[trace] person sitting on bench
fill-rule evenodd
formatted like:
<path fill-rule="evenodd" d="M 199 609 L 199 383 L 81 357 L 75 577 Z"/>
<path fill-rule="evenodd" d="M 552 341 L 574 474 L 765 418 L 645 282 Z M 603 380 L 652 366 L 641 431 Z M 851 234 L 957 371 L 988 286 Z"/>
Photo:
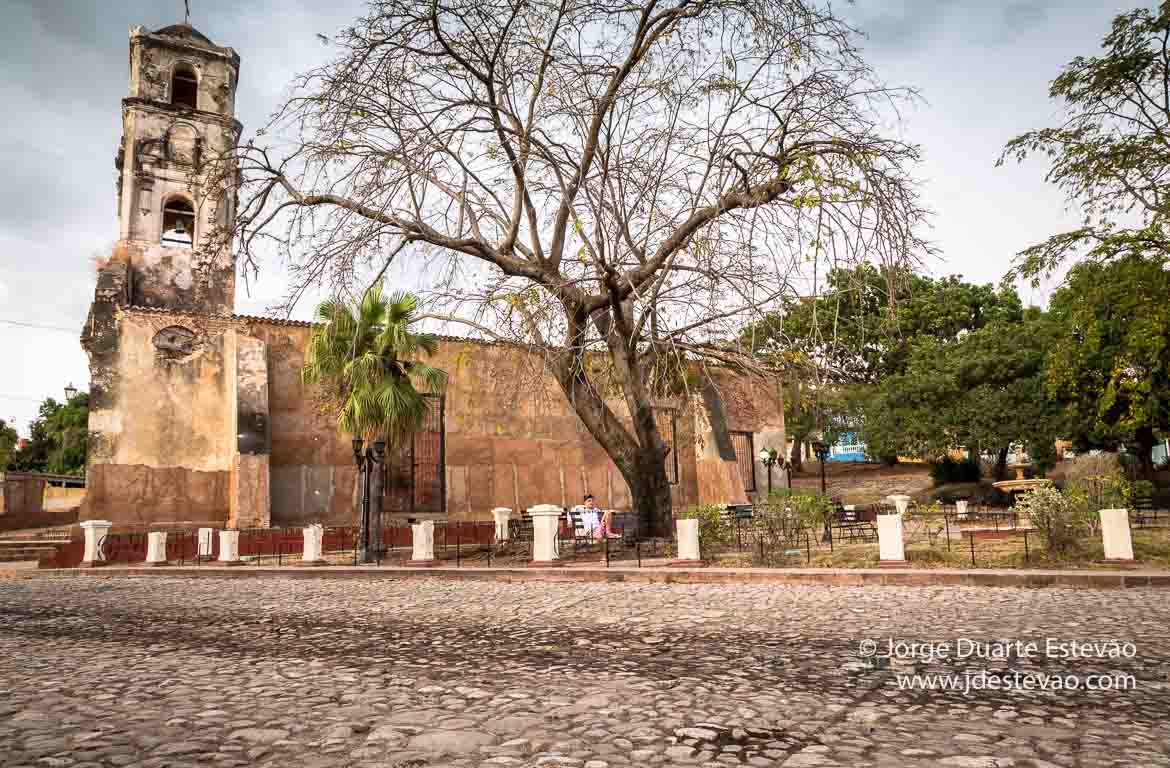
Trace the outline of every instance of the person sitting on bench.
<path fill-rule="evenodd" d="M 574 513 L 584 529 L 595 539 L 612 538 L 619 537 L 612 531 L 613 510 L 599 510 L 596 506 L 594 496 L 587 493 L 584 498 L 584 504 L 574 508 Z M 600 520 L 598 516 L 600 511 Z"/>

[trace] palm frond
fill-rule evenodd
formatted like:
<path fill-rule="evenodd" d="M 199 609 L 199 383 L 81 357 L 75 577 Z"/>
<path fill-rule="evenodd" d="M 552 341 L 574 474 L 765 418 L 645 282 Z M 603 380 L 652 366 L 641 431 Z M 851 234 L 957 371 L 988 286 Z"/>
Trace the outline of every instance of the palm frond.
<path fill-rule="evenodd" d="M 410 327 L 417 315 L 418 299 L 410 293 L 396 291 L 387 297 L 384 282 L 373 283 L 353 305 L 338 298 L 324 300 L 315 308 L 316 323 L 306 351 L 302 380 L 307 384 L 320 385 L 340 398 L 337 414 L 338 429 L 343 432 L 371 439 L 382 435 L 392 443 L 421 428 L 431 404 L 416 387 L 416 383 L 431 394 L 441 393 L 446 385 L 447 373 L 417 359 L 437 353 L 438 337 L 429 333 L 412 333 Z"/>

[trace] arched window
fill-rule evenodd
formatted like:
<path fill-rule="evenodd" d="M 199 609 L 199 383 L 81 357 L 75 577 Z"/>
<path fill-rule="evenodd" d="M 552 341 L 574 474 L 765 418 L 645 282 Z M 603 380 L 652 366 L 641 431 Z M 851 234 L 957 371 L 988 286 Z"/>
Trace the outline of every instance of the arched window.
<path fill-rule="evenodd" d="M 181 198 L 172 198 L 165 203 L 163 210 L 163 224 L 161 240 L 162 244 L 168 247 L 191 248 L 194 240 L 194 226 L 195 220 L 193 208 L 189 202 Z"/>
<path fill-rule="evenodd" d="M 198 82 L 196 74 L 189 65 L 181 64 L 173 71 L 171 90 L 171 104 L 189 109 L 197 109 L 197 98 Z"/>

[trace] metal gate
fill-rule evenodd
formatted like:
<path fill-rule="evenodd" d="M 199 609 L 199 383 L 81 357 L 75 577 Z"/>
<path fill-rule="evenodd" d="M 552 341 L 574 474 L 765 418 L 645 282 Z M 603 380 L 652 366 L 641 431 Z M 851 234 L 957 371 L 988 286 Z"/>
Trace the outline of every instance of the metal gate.
<path fill-rule="evenodd" d="M 387 512 L 408 513 L 445 513 L 445 471 L 444 400 L 442 396 L 426 395 L 428 411 L 420 431 L 391 448 L 387 453 L 384 507 Z"/>
<path fill-rule="evenodd" d="M 753 435 L 751 432 L 739 431 L 729 431 L 732 445 L 735 451 L 737 463 L 743 480 L 746 492 L 751 493 L 757 491 L 755 475 L 755 455 Z"/>

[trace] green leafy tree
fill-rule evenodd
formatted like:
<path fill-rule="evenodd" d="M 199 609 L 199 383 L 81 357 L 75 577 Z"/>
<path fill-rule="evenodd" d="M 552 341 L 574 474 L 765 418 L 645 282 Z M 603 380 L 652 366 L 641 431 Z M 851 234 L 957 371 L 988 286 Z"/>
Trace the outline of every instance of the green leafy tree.
<path fill-rule="evenodd" d="M 907 269 L 892 269 L 865 264 L 852 269 L 834 269 L 827 274 L 825 289 L 815 296 L 788 300 L 781 311 L 769 314 L 763 320 L 744 329 L 743 342 L 759 354 L 786 354 L 778 363 L 796 369 L 802 364 L 814 365 L 823 371 L 826 381 L 875 383 L 887 376 L 904 372 L 915 344 L 922 336 L 948 342 L 994 321 L 1020 321 L 1024 308 L 1014 288 L 1008 285 L 995 286 L 966 283 L 957 275 L 931 279 Z"/>
<path fill-rule="evenodd" d="M 1045 357 L 1054 337 L 1053 324 L 1039 311 L 1031 308 L 1021 322 L 996 321 L 947 343 L 928 336 L 920 338 L 911 352 L 905 372 L 885 378 L 865 407 L 863 435 L 871 452 L 941 457 L 951 448 L 997 451 L 1001 472 L 1012 443 L 1025 443 L 1035 463 L 1048 467 L 1055 459 L 1053 443 L 1061 431 L 1062 409 L 1045 389 Z"/>
<path fill-rule="evenodd" d="M 1145 472 L 1152 472 L 1151 453 L 1157 433 L 1170 427 L 1170 275 L 1160 260 L 1127 255 L 1106 263 L 1087 261 L 1072 268 L 1065 284 L 1052 297 L 1051 312 L 1061 332 L 1052 345 L 1048 363 L 1047 383 L 1051 394 L 1067 407 L 1068 433 L 1078 447 L 1114 447 L 1123 442 L 1133 443 Z"/>
<path fill-rule="evenodd" d="M 439 342 L 434 334 L 411 331 L 417 316 L 418 301 L 412 294 L 397 292 L 386 298 L 380 279 L 367 289 L 360 300 L 351 304 L 337 297 L 320 303 L 315 312 L 316 321 L 307 350 L 302 376 L 305 383 L 320 385 L 324 409 L 336 416 L 339 431 L 371 441 L 382 438 L 391 446 L 391 451 L 421 428 L 429 408 L 424 391 L 436 395 L 444 388 L 448 374 L 420 359 L 435 354 Z M 375 473 L 372 495 L 373 540 L 379 542 L 383 491 L 381 473 Z"/>
<path fill-rule="evenodd" d="M 4 468 L 8 466 L 13 451 L 19 439 L 17 431 L 4 420 L 0 418 L 0 468 Z"/>
<path fill-rule="evenodd" d="M 30 439 L 24 448 L 12 452 L 8 465 L 13 470 L 73 475 L 83 475 L 85 470 L 88 432 L 88 393 L 78 393 L 66 403 L 61 403 L 52 398 L 46 398 L 40 406 L 37 419 L 30 424 Z"/>
<path fill-rule="evenodd" d="M 862 430 L 875 440 L 868 445 L 871 454 L 890 463 L 907 450 L 902 435 L 910 425 L 939 432 L 938 411 L 914 413 L 915 425 L 902 423 L 911 412 L 896 399 L 869 403 L 880 381 L 905 374 L 915 352 L 929 342 L 945 345 L 992 323 L 1020 323 L 1024 317 L 1023 306 L 1013 286 L 966 283 L 958 276 L 931 278 L 906 269 L 888 269 L 863 264 L 855 269 L 833 269 L 827 276 L 825 290 L 814 297 L 789 300 L 782 311 L 771 314 L 742 332 L 742 342 L 780 371 L 788 382 L 785 417 L 787 430 L 797 443 L 822 430 L 830 441 L 844 431 Z M 796 443 L 792 460 L 799 466 Z M 866 421 L 876 422 L 864 430 Z"/>
<path fill-rule="evenodd" d="M 1080 253 L 1099 260 L 1130 254 L 1165 260 L 1170 258 L 1170 131 L 1170 2 L 1163 2 L 1156 7 L 1139 9 L 1116 16 L 1103 42 L 1101 56 L 1073 58 L 1050 85 L 1049 96 L 1063 106 L 1065 115 L 1060 125 L 1029 132 L 1010 140 L 999 162 L 1012 157 L 1019 162 L 1036 153 L 1049 159 L 1051 166 L 1046 178 L 1063 189 L 1069 202 L 1082 211 L 1082 226 L 1053 236 L 1020 252 L 1016 269 L 1033 279 L 1054 269 L 1067 255 Z"/>

